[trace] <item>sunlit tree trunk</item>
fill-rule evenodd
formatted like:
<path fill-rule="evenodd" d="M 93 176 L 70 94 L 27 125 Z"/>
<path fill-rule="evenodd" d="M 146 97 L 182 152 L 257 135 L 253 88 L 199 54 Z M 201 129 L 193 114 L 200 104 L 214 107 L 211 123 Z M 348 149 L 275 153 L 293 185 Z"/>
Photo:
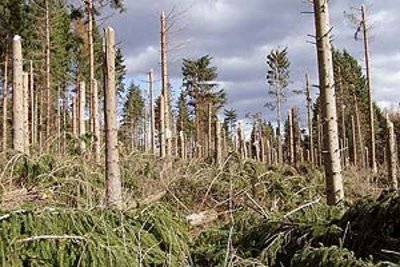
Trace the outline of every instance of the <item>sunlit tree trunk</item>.
<path fill-rule="evenodd" d="M 23 64 L 22 53 L 21 40 L 20 36 L 15 36 L 13 42 L 13 87 L 12 91 L 13 109 L 13 149 L 19 152 L 24 153 L 24 100 L 23 75 Z"/>
<path fill-rule="evenodd" d="M 105 71 L 104 75 L 105 79 L 104 92 L 104 100 L 106 143 L 106 189 L 107 187 L 106 193 L 107 205 L 121 207 L 122 195 L 122 188 L 120 175 L 118 143 L 118 134 L 116 110 L 116 95 L 115 62 L 115 54 L 116 56 L 115 47 L 116 46 L 115 39 L 115 31 L 109 26 L 105 31 L 105 40 L 106 44 L 105 51 Z"/>
<path fill-rule="evenodd" d="M 6 45 L 4 63 L 4 70 L 3 91 L 2 102 L 3 100 L 2 111 L 2 149 L 3 151 L 7 150 L 8 142 L 8 67 L 9 56 L 8 53 L 9 53 L 8 38 L 6 40 Z"/>
<path fill-rule="evenodd" d="M 387 124 L 387 150 L 386 148 L 387 153 L 388 171 L 388 175 L 391 180 L 393 190 L 397 190 L 398 188 L 397 167 L 397 158 L 396 143 L 396 139 L 394 131 L 394 126 L 392 122 L 390 120 L 388 116 L 387 116 L 386 120 Z"/>
<path fill-rule="evenodd" d="M 332 53 L 332 49 L 330 41 L 330 36 L 331 27 L 329 22 L 328 1 L 324 0 L 314 0 L 314 9 L 316 33 L 320 88 L 320 93 L 322 117 L 324 132 L 324 136 L 323 140 L 324 146 L 324 161 L 326 181 L 327 204 L 332 205 L 336 205 L 344 199 L 344 195 L 340 157 L 336 105 L 335 92 L 334 77 Z"/>

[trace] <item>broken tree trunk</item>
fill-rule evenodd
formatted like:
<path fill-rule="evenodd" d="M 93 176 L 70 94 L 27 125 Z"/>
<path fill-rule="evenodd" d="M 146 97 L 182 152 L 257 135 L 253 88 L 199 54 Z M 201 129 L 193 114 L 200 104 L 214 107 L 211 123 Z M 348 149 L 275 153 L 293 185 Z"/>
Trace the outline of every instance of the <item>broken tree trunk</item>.
<path fill-rule="evenodd" d="M 331 28 L 329 20 L 328 1 L 324 0 L 314 0 L 314 10 L 316 33 L 318 63 L 319 69 L 320 91 L 320 95 L 322 111 L 322 117 L 324 132 L 324 136 L 323 140 L 324 146 L 324 161 L 326 181 L 327 204 L 331 205 L 336 205 L 344 199 L 344 195 L 339 145 L 335 92 L 333 64 L 332 51 L 330 40 L 330 35 Z"/>
<path fill-rule="evenodd" d="M 13 108 L 13 149 L 24 154 L 24 105 L 23 70 L 21 39 L 18 35 L 14 37 L 13 44 L 13 88 L 12 92 Z"/>
<path fill-rule="evenodd" d="M 105 28 L 105 64 L 104 75 L 105 79 L 104 90 L 105 132 L 106 142 L 106 166 L 105 171 L 106 177 L 106 197 L 107 205 L 121 207 L 122 191 L 119 163 L 118 138 L 118 134 L 116 110 L 116 97 L 115 62 L 116 51 L 115 50 L 116 43 L 115 42 L 115 32 L 111 27 Z"/>

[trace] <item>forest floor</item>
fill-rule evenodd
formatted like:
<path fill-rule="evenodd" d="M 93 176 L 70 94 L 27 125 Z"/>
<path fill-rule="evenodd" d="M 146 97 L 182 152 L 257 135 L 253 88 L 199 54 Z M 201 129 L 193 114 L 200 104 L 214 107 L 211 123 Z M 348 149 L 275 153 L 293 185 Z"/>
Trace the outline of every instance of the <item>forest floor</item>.
<path fill-rule="evenodd" d="M 332 208 L 325 204 L 324 179 L 320 170 L 308 165 L 274 167 L 252 161 L 243 161 L 233 154 L 228 157 L 221 168 L 200 161 L 160 160 L 149 154 L 135 153 L 123 156 L 120 163 L 124 192 L 123 210 L 104 209 L 104 168 L 82 156 L 57 157 L 48 155 L 33 158 L 4 152 L 0 157 L 0 183 L 1 187 L 0 220 L 0 266 L 400 266 L 400 193 L 385 191 L 389 184 L 384 173 L 374 175 L 351 168 L 345 171 L 345 184 L 346 202 Z"/>

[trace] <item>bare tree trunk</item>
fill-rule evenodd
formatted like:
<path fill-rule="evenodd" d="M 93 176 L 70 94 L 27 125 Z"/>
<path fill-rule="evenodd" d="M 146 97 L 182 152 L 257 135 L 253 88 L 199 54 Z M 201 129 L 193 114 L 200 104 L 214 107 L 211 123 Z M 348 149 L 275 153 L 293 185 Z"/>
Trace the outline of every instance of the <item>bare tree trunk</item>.
<path fill-rule="evenodd" d="M 31 133 L 31 142 L 32 146 L 35 146 L 36 144 L 36 118 L 35 99 L 34 85 L 33 62 L 34 61 L 30 60 L 30 65 L 29 72 L 30 70 L 29 79 L 29 90 L 30 100 L 31 120 L 31 125 L 30 129 Z"/>
<path fill-rule="evenodd" d="M 185 135 L 183 131 L 180 131 L 179 138 L 180 136 L 180 155 L 181 159 L 185 160 L 186 158 L 186 154 L 185 139 Z"/>
<path fill-rule="evenodd" d="M 306 88 L 307 108 L 307 113 L 308 125 L 309 145 L 310 156 L 309 159 L 311 163 L 314 163 L 314 140 L 313 136 L 312 119 L 312 104 L 311 87 L 309 77 L 307 73 L 306 74 Z"/>
<path fill-rule="evenodd" d="M 76 136 L 78 135 L 77 124 L 77 112 L 78 108 L 77 101 L 77 97 L 75 96 L 73 96 L 72 101 L 72 133 L 75 137 Z"/>
<path fill-rule="evenodd" d="M 88 22 L 88 32 L 89 66 L 89 79 L 90 83 L 89 92 L 89 109 L 90 113 L 89 120 L 89 131 L 94 134 L 95 128 L 95 123 L 96 117 L 94 103 L 95 97 L 93 93 L 94 89 L 95 83 L 95 67 L 94 56 L 93 33 L 93 27 L 94 15 L 93 0 L 85 0 L 87 10 Z M 98 156 L 96 154 L 96 162 Z"/>
<path fill-rule="evenodd" d="M 293 161 L 292 163 L 296 165 L 297 164 L 299 159 L 298 154 L 298 149 L 300 142 L 300 137 L 297 132 L 298 127 L 296 127 L 298 122 L 297 121 L 297 110 L 296 108 L 292 108 L 291 111 L 291 116 L 292 124 L 291 122 L 292 132 L 292 145 Z"/>
<path fill-rule="evenodd" d="M 23 62 L 22 53 L 21 40 L 20 36 L 15 36 L 13 42 L 13 92 L 12 97 L 13 103 L 13 149 L 19 152 L 24 153 L 24 100 L 23 75 Z"/>
<path fill-rule="evenodd" d="M 80 145 L 81 153 L 84 153 L 86 149 L 85 137 L 86 133 L 85 116 L 86 96 L 86 86 L 84 81 L 82 81 L 81 83 L 80 81 L 79 92 L 79 111 L 78 115 L 79 127 L 79 135 L 82 140 L 80 141 Z"/>
<path fill-rule="evenodd" d="M 52 109 L 51 90 L 51 53 L 50 32 L 50 26 L 49 9 L 49 5 L 48 0 L 46 0 L 45 3 L 46 8 L 45 9 L 46 13 L 45 17 L 46 47 L 46 58 L 45 62 L 46 74 L 46 96 L 47 100 L 46 131 L 46 138 L 49 138 L 52 125 L 51 116 Z"/>
<path fill-rule="evenodd" d="M 357 152 L 357 147 L 356 128 L 355 123 L 354 116 L 351 116 L 352 130 L 352 148 L 353 165 L 356 166 L 358 165 Z"/>
<path fill-rule="evenodd" d="M 289 164 L 293 164 L 294 162 L 294 147 L 293 140 L 294 142 L 293 129 L 293 121 L 292 112 L 292 108 L 291 108 L 288 113 L 288 119 L 287 117 L 288 123 L 288 144 L 289 160 Z"/>
<path fill-rule="evenodd" d="M 6 47 L 5 51 L 4 68 L 3 94 L 2 99 L 3 103 L 2 108 L 2 151 L 3 151 L 7 150 L 8 136 L 8 64 L 9 54 L 8 56 L 9 50 L 8 43 L 8 38 L 6 38 Z"/>
<path fill-rule="evenodd" d="M 375 138 L 374 114 L 374 112 L 372 97 L 372 82 L 370 64 L 369 44 L 368 27 L 367 16 L 364 5 L 361 6 L 362 18 L 363 31 L 364 47 L 365 59 L 366 73 L 368 93 L 369 115 L 369 120 L 370 148 L 369 146 L 370 152 L 370 166 L 373 173 L 377 173 L 376 155 Z"/>
<path fill-rule="evenodd" d="M 282 143 L 282 139 L 281 132 L 282 134 L 281 123 L 281 99 L 279 94 L 278 93 L 277 100 L 277 129 L 278 147 L 278 152 L 277 150 L 278 156 L 278 163 L 281 164 L 283 163 L 283 154 Z"/>
<path fill-rule="evenodd" d="M 165 158 L 166 154 L 165 139 L 165 115 L 164 117 L 165 111 L 165 100 L 163 95 L 161 93 L 160 98 L 160 125 L 161 127 L 159 135 L 160 143 L 160 154 L 161 158 Z"/>
<path fill-rule="evenodd" d="M 341 166 L 340 161 L 340 156 L 336 107 L 335 94 L 332 49 L 330 41 L 330 35 L 331 27 L 329 21 L 328 2 L 325 0 L 314 0 L 314 10 L 316 31 L 318 63 L 319 63 L 320 94 L 324 132 L 324 160 L 326 180 L 327 203 L 330 205 L 335 205 L 344 199 L 344 195 Z"/>
<path fill-rule="evenodd" d="M 388 169 L 388 175 L 391 180 L 392 184 L 392 189 L 396 190 L 398 189 L 397 168 L 397 160 L 396 143 L 396 139 L 394 131 L 394 126 L 387 114 L 386 122 L 387 120 L 387 147 Z"/>
<path fill-rule="evenodd" d="M 60 103 L 61 95 L 61 90 L 59 85 L 57 88 L 57 105 L 56 109 L 57 113 L 56 122 L 57 136 L 56 134 L 57 142 L 57 147 L 56 151 L 60 154 L 61 154 L 61 146 L 62 140 L 61 142 L 62 137 L 61 132 L 61 107 Z"/>
<path fill-rule="evenodd" d="M 155 137 L 155 119 L 154 104 L 153 87 L 154 83 L 153 74 L 153 69 L 150 69 L 149 74 L 149 85 L 150 105 L 150 129 L 151 147 L 151 151 L 154 155 L 155 151 L 156 144 L 155 142 L 156 138 Z"/>
<path fill-rule="evenodd" d="M 367 168 L 369 166 L 367 165 L 366 164 L 365 157 L 364 142 L 363 142 L 361 126 L 360 114 L 357 97 L 356 96 L 354 92 L 353 96 L 355 108 L 356 118 L 357 135 L 359 144 L 361 157 L 360 160 L 361 160 L 360 164 L 363 168 Z"/>
<path fill-rule="evenodd" d="M 28 73 L 24 72 L 23 73 L 23 106 L 24 134 L 24 150 L 25 154 L 30 155 L 30 144 L 29 139 L 30 141 L 29 132 L 29 78 Z"/>
<path fill-rule="evenodd" d="M 211 103 L 208 103 L 208 119 L 207 117 L 208 123 L 208 131 L 207 142 L 208 140 L 207 152 L 206 154 L 210 157 L 212 154 L 212 138 L 213 140 L 212 133 L 212 107 Z"/>
<path fill-rule="evenodd" d="M 100 161 L 100 131 L 98 111 L 98 84 L 97 80 L 92 80 L 92 84 L 91 86 L 92 90 L 91 94 L 92 98 L 92 113 L 91 111 L 92 116 L 92 120 L 94 139 L 94 144 L 95 160 L 98 164 Z"/>
<path fill-rule="evenodd" d="M 162 12 L 160 20 L 161 20 L 161 61 L 162 83 L 162 94 L 164 98 L 164 115 L 165 133 L 164 133 L 166 140 L 165 147 L 166 145 L 166 154 L 171 157 L 171 135 L 170 137 L 171 127 L 170 123 L 171 121 L 170 114 L 170 110 L 169 103 L 170 105 L 169 92 L 168 66 L 168 55 L 167 57 L 168 49 L 168 44 L 167 37 L 168 31 L 167 24 L 164 11 Z"/>
<path fill-rule="evenodd" d="M 217 166 L 221 166 L 222 160 L 222 150 L 221 145 L 222 147 L 221 128 L 221 124 L 218 118 L 215 121 L 215 158 L 215 162 Z"/>
<path fill-rule="evenodd" d="M 115 72 L 115 58 L 116 54 L 115 49 L 115 31 L 109 26 L 105 31 L 106 52 L 105 59 L 105 70 L 104 77 L 105 75 L 104 96 L 105 125 L 106 139 L 106 180 L 107 188 L 106 193 L 107 205 L 114 205 L 121 208 L 122 196 L 122 190 L 119 163 L 118 138 L 118 134 L 116 110 L 116 95 Z"/>

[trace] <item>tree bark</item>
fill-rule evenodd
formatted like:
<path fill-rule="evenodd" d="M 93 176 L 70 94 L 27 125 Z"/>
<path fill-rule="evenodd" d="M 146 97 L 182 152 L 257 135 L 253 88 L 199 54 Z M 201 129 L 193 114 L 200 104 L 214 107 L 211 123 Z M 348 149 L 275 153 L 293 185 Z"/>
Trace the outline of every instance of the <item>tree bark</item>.
<path fill-rule="evenodd" d="M 375 136 L 374 115 L 374 111 L 372 97 L 372 83 L 370 63 L 369 43 L 368 24 L 367 20 L 367 16 L 364 5 L 361 6 L 362 17 L 363 35 L 364 47 L 365 63 L 366 71 L 367 87 L 368 91 L 369 117 L 369 126 L 370 142 L 369 147 L 370 153 L 370 158 L 369 163 L 373 173 L 377 173 L 376 153 Z"/>
<path fill-rule="evenodd" d="M 47 108 L 46 123 L 46 138 L 49 138 L 52 125 L 51 116 L 52 109 L 51 90 L 51 53 L 50 32 L 50 24 L 49 9 L 49 5 L 48 0 L 46 0 L 45 3 L 45 24 L 46 46 L 46 57 L 45 61 L 46 75 L 46 96 L 47 100 L 46 104 Z"/>
<path fill-rule="evenodd" d="M 115 31 L 109 26 L 105 31 L 105 39 L 106 45 L 105 50 L 105 71 L 104 75 L 105 79 L 104 92 L 104 100 L 106 143 L 106 182 L 107 186 L 106 195 L 107 205 L 121 207 L 122 191 L 119 163 L 118 138 L 118 134 L 116 110 L 116 95 L 115 62 Z"/>
<path fill-rule="evenodd" d="M 79 111 L 78 115 L 79 127 L 79 135 L 82 140 L 80 141 L 80 145 L 81 153 L 84 153 L 86 149 L 86 145 L 85 140 L 83 140 L 86 134 L 85 116 L 86 96 L 86 85 L 84 81 L 82 81 L 81 83 L 80 81 L 79 92 Z"/>
<path fill-rule="evenodd" d="M 3 151 L 7 150 L 8 142 L 8 63 L 9 55 L 8 38 L 6 38 L 6 45 L 4 63 L 4 73 L 3 90 L 3 94 L 2 99 L 3 103 L 2 110 L 2 151 Z"/>
<path fill-rule="evenodd" d="M 215 123 L 215 152 L 214 150 L 215 156 L 215 162 L 217 166 L 221 166 L 222 160 L 222 145 L 221 128 L 221 124 L 218 118 L 216 118 Z"/>
<path fill-rule="evenodd" d="M 30 144 L 29 139 L 30 141 L 29 126 L 29 78 L 28 73 L 24 72 L 23 73 L 23 112 L 24 118 L 23 116 L 24 124 L 24 151 L 26 155 L 30 155 Z"/>
<path fill-rule="evenodd" d="M 328 205 L 336 205 L 344 199 L 344 195 L 340 157 L 336 105 L 335 92 L 334 77 L 332 53 L 332 49 L 330 41 L 330 35 L 331 27 L 329 21 L 328 1 L 324 0 L 314 0 L 314 9 L 316 33 L 318 63 L 320 86 L 320 94 L 324 135 L 323 141 L 324 145 L 324 161 L 326 181 L 326 187 L 327 201 Z"/>
<path fill-rule="evenodd" d="M 386 152 L 387 150 L 388 166 L 388 175 L 391 180 L 392 189 L 396 190 L 398 189 L 397 168 L 397 158 L 396 143 L 396 139 L 394 131 L 394 126 L 392 122 L 390 120 L 388 115 L 386 119 L 387 123 L 387 147 Z"/>
<path fill-rule="evenodd" d="M 97 80 L 92 80 L 91 84 L 92 92 L 91 97 L 92 95 L 92 122 L 93 128 L 94 142 L 94 146 L 95 160 L 98 164 L 100 161 L 100 129 L 98 111 L 98 84 Z"/>
<path fill-rule="evenodd" d="M 311 163 L 314 163 L 315 159 L 314 158 L 314 140 L 313 136 L 312 119 L 312 102 L 311 87 L 309 77 L 307 72 L 306 75 L 306 88 L 307 108 L 307 113 L 308 125 L 309 145 L 310 156 L 309 159 Z"/>
<path fill-rule="evenodd" d="M 95 130 L 95 123 L 96 117 L 95 110 L 96 108 L 94 103 L 95 99 L 94 92 L 95 88 L 93 87 L 98 85 L 95 85 L 95 67 L 94 56 L 93 33 L 93 27 L 94 13 L 93 0 L 87 0 L 86 3 L 87 7 L 88 25 L 88 37 L 89 59 L 89 79 L 90 83 L 89 92 L 89 109 L 90 113 L 89 120 L 89 131 L 94 134 L 96 139 Z M 96 162 L 98 158 L 96 154 Z M 95 148 L 96 151 L 96 147 Z"/>
<path fill-rule="evenodd" d="M 161 93 L 160 98 L 160 131 L 159 135 L 160 143 L 160 156 L 161 158 L 165 158 L 166 154 L 165 132 L 166 128 L 165 127 L 165 115 L 164 117 L 165 111 L 165 100 L 163 95 Z"/>
<path fill-rule="evenodd" d="M 154 82 L 153 73 L 153 69 L 150 69 L 149 74 L 149 84 L 150 108 L 150 131 L 151 147 L 151 151 L 154 155 L 156 146 L 155 139 L 156 141 L 155 134 L 155 121 L 154 102 L 154 96 L 153 88 Z"/>
<path fill-rule="evenodd" d="M 13 104 L 13 149 L 19 152 L 24 153 L 24 115 L 24 99 L 23 76 L 23 62 L 22 53 L 21 40 L 20 36 L 15 36 L 13 42 L 13 92 L 12 96 Z"/>

